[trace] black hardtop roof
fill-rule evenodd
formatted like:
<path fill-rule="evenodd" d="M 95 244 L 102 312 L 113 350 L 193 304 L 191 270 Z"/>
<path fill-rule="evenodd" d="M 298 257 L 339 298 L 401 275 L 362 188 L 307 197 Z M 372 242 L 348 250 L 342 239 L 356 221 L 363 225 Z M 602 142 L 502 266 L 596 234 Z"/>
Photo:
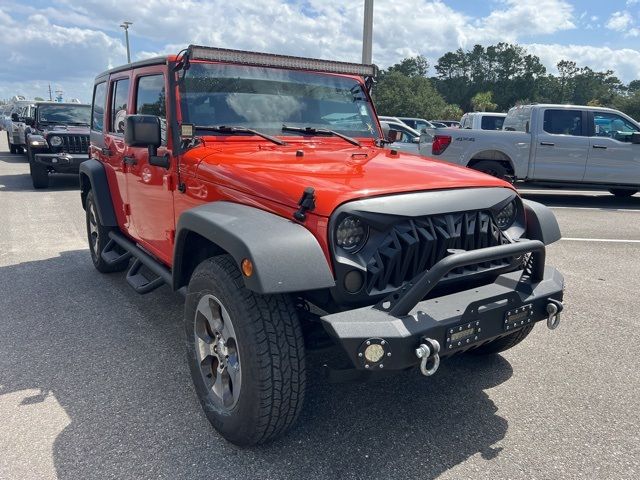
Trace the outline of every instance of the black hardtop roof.
<path fill-rule="evenodd" d="M 137 68 L 148 66 L 166 64 L 170 56 L 166 55 L 164 56 L 160 56 L 138 61 L 122 65 L 105 71 L 96 76 L 96 81 L 101 80 L 105 77 L 112 74 Z"/>

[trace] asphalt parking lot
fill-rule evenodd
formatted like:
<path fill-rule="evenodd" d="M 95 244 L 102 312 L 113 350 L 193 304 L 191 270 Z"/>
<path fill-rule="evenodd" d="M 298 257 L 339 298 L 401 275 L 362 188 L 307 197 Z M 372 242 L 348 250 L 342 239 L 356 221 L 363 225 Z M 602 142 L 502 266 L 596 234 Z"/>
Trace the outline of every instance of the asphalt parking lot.
<path fill-rule="evenodd" d="M 181 478 L 287 478 L 554 479 L 599 478 L 636 479 L 640 477 L 640 362 L 638 352 L 640 341 L 640 194 L 622 201 L 604 192 L 582 192 L 526 187 L 523 195 L 552 206 L 566 238 L 549 248 L 547 261 L 564 272 L 567 284 L 565 313 L 560 327 L 552 333 L 542 324 L 518 347 L 493 358 L 460 357 L 444 363 L 437 375 L 427 380 L 415 372 L 363 384 L 328 385 L 320 373 L 322 359 L 312 355 L 306 405 L 297 426 L 285 438 L 260 448 L 240 449 L 223 441 L 206 421 L 193 390 L 184 354 L 181 298 L 165 287 L 140 297 L 124 282 L 124 274 L 100 275 L 92 267 L 86 243 L 84 218 L 75 177 L 55 177 L 47 191 L 32 190 L 25 156 L 8 154 L 3 131 L 0 144 L 0 479 Z"/>

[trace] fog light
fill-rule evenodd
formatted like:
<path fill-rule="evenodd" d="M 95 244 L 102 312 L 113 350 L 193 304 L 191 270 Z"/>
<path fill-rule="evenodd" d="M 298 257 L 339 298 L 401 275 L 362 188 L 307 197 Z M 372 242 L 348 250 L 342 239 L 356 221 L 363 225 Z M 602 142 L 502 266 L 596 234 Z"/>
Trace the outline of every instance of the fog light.
<path fill-rule="evenodd" d="M 370 344 L 365 350 L 364 355 L 366 360 L 371 363 L 377 363 L 383 358 L 384 354 L 384 348 L 379 344 Z"/>
<path fill-rule="evenodd" d="M 363 284 L 363 278 L 362 273 L 356 270 L 352 270 L 347 273 L 344 278 L 344 285 L 346 290 L 350 293 L 354 293 L 358 292 L 361 288 Z"/>

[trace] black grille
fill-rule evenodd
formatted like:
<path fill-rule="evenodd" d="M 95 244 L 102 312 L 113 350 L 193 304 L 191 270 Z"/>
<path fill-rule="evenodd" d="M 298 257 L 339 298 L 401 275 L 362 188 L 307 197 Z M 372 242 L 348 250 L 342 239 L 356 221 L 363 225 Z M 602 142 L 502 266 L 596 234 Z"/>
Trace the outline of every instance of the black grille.
<path fill-rule="evenodd" d="M 406 220 L 396 224 L 388 231 L 376 250 L 367 263 L 366 284 L 367 293 L 381 292 L 391 287 L 398 288 L 421 272 L 429 269 L 436 263 L 447 255 L 449 249 L 470 250 L 511 243 L 494 222 L 491 213 L 484 211 L 474 211 L 437 215 Z M 490 268 L 509 265 L 511 259 L 483 264 L 452 271 L 449 277 Z"/>
<path fill-rule="evenodd" d="M 89 135 L 61 135 L 63 142 L 62 147 L 63 151 L 71 154 L 78 153 L 88 153 L 89 143 Z"/>

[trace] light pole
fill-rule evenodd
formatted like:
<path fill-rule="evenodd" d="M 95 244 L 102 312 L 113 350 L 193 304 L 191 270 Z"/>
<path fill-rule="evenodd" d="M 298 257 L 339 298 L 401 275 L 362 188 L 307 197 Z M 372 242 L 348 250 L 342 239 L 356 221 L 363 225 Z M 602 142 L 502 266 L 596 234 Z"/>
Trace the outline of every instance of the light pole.
<path fill-rule="evenodd" d="M 363 41 L 362 50 L 362 64 L 372 64 L 372 46 L 373 12 L 373 0 L 365 0 L 364 7 Z"/>
<path fill-rule="evenodd" d="M 130 54 L 129 38 L 128 33 L 128 29 L 131 24 L 132 26 L 132 22 L 126 21 L 125 21 L 119 26 L 124 29 L 125 33 L 126 46 L 127 52 L 127 63 L 131 63 Z"/>

